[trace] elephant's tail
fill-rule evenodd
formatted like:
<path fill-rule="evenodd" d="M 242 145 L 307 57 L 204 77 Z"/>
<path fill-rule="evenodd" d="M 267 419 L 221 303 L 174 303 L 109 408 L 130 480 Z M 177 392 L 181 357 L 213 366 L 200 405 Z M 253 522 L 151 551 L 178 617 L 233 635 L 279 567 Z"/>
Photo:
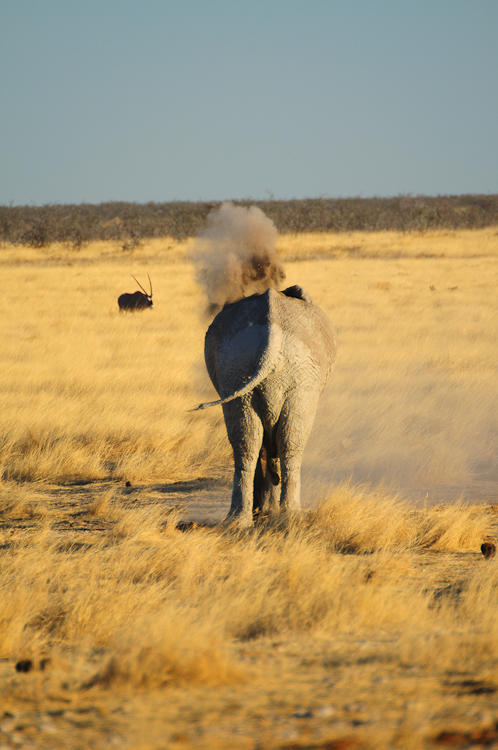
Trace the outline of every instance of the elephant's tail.
<path fill-rule="evenodd" d="M 201 410 L 213 406 L 222 405 L 249 393 L 261 383 L 264 379 L 270 375 L 277 365 L 279 355 L 281 350 L 282 332 L 279 326 L 271 325 L 268 345 L 260 361 L 259 367 L 249 380 L 243 386 L 226 397 L 215 401 L 202 403 L 190 411 Z"/>

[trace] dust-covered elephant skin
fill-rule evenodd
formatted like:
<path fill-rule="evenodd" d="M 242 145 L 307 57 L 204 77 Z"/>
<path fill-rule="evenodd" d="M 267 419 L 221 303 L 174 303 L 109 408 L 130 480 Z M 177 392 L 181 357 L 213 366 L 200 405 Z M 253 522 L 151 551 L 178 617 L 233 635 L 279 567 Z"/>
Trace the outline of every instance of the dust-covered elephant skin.
<path fill-rule="evenodd" d="M 214 319 L 205 336 L 205 358 L 207 370 L 221 400 L 202 404 L 198 408 L 221 404 L 234 458 L 234 475 L 231 507 L 227 518 L 244 527 L 253 524 L 253 515 L 259 513 L 275 513 L 282 509 L 291 512 L 300 511 L 300 481 L 302 457 L 315 416 L 318 400 L 335 361 L 336 345 L 335 333 L 327 317 L 300 287 L 294 286 L 281 293 L 271 289 L 262 294 L 242 299 L 224 308 Z"/>

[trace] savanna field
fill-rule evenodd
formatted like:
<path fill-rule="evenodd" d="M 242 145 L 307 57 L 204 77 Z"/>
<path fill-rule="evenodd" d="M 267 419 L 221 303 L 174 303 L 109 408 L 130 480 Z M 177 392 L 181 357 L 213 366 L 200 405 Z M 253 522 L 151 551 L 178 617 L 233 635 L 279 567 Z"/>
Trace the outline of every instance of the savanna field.
<path fill-rule="evenodd" d="M 0 467 L 0 747 L 258 750 L 474 747 L 498 747 L 498 556 L 484 557 L 480 546 L 498 537 L 498 363 L 496 352 L 498 309 L 498 228 L 483 229 L 282 234 L 276 246 L 287 275 L 285 285 L 300 284 L 330 317 L 338 337 L 338 361 L 321 401 L 303 464 L 302 517 L 288 521 L 267 521 L 244 533 L 218 524 L 230 507 L 231 456 L 220 408 L 190 412 L 200 402 L 216 398 L 202 362 L 207 304 L 190 259 L 192 239 L 156 238 L 129 245 L 108 240 L 71 247 L 60 243 L 39 247 L 4 243 L 0 249 Z M 132 274 L 148 289 L 147 273 L 153 281 L 154 309 L 135 314 L 118 314 L 117 296 L 137 289 Z"/>

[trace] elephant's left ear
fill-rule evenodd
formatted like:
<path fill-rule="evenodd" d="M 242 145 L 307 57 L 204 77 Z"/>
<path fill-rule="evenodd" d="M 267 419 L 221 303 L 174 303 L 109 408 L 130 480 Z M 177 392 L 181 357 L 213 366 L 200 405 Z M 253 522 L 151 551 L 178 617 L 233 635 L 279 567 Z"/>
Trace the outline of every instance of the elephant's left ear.
<path fill-rule="evenodd" d="M 285 295 L 289 297 L 300 299 L 308 303 L 313 304 L 313 301 L 310 295 L 306 293 L 302 287 L 298 285 L 294 285 L 289 287 L 281 292 Z"/>

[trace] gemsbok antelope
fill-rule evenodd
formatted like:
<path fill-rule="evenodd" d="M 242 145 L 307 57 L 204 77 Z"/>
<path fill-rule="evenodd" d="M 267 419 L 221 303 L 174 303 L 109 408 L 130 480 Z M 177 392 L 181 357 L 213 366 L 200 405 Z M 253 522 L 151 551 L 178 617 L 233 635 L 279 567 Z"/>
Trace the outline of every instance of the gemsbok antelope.
<path fill-rule="evenodd" d="M 137 291 L 132 294 L 128 293 L 125 293 L 119 296 L 118 300 L 118 304 L 120 312 L 135 312 L 149 308 L 153 308 L 152 296 L 153 296 L 151 280 L 149 275 L 148 275 L 150 287 L 150 291 L 149 295 L 134 276 L 132 276 L 143 292 Z"/>

